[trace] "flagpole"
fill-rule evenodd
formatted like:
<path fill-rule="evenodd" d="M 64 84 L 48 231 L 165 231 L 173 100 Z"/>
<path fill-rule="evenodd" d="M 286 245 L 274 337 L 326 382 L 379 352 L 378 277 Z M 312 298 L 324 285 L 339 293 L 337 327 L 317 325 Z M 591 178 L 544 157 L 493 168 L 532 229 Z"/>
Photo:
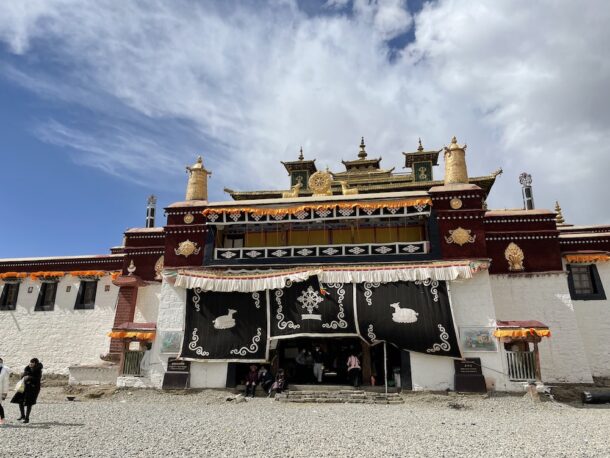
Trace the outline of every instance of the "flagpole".
<path fill-rule="evenodd" d="M 387 345 L 385 341 L 384 342 L 384 364 L 385 384 L 385 394 L 388 394 L 388 383 L 387 364 Z"/>

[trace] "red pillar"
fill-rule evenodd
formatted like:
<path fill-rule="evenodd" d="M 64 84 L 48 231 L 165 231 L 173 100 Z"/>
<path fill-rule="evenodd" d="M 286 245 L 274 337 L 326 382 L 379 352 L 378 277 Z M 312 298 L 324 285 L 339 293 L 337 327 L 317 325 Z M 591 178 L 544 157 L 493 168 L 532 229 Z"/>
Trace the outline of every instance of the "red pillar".
<path fill-rule="evenodd" d="M 124 277 L 118 277 L 113 283 L 120 288 L 119 290 L 113 328 L 116 328 L 122 324 L 128 322 L 133 322 L 135 315 L 135 310 L 137 299 L 138 288 L 142 283 L 141 278 L 134 276 L 126 276 Z M 109 353 L 114 354 L 122 354 L 124 350 L 124 344 L 122 340 L 112 338 L 110 344 Z"/>

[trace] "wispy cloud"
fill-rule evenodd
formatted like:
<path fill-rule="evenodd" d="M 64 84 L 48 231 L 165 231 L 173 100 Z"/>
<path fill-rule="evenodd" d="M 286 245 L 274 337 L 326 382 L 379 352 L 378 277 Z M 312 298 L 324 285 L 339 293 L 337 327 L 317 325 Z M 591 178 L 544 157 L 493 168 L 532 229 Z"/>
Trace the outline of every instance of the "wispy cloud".
<path fill-rule="evenodd" d="M 520 206 L 517 175 L 526 168 L 534 177 L 537 204 L 548 207 L 558 198 L 572 222 L 607 221 L 594 208 L 604 208 L 603 193 L 610 160 L 605 152 L 610 122 L 610 94 L 606 89 L 610 68 L 605 44 L 610 42 L 610 11 L 603 0 L 579 4 L 568 1 L 499 0 L 495 2 L 444 0 L 428 4 L 413 18 L 403 0 L 369 1 L 329 1 L 318 16 L 302 13 L 295 2 L 277 0 L 255 6 L 242 2 L 149 1 L 137 2 L 54 0 L 23 2 L 10 0 L 0 3 L 0 38 L 22 61 L 9 68 L 9 77 L 39 94 L 90 109 L 98 120 L 91 125 L 63 120 L 42 123 L 35 131 L 43 140 L 66 147 L 79 161 L 118 176 L 146 181 L 147 175 L 177 177 L 187 159 L 202 151 L 214 170 L 214 187 L 287 187 L 279 162 L 296 156 L 301 143 L 307 156 L 335 169 L 339 160 L 355 156 L 360 135 L 365 135 L 371 155 L 383 155 L 385 165 L 401 167 L 401 151 L 413 149 L 420 135 L 428 148 L 440 148 L 454 133 L 469 143 L 468 157 L 471 174 L 484 174 L 503 165 L 505 172 L 492 195 L 491 206 Z M 415 40 L 396 54 L 387 41 L 414 28 Z M 590 204 L 584 207 L 577 191 L 587 193 Z M 52 71 L 26 57 L 53 64 Z"/>

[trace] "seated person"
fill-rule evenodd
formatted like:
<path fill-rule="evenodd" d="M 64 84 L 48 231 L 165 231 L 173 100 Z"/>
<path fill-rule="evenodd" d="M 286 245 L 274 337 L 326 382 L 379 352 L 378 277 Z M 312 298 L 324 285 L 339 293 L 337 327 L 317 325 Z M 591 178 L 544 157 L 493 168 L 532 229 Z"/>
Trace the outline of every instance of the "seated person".
<path fill-rule="evenodd" d="M 259 372 L 258 377 L 258 382 L 264 391 L 265 393 L 269 393 L 274 380 L 273 376 L 269 370 L 264 366 L 262 366 Z"/>
<path fill-rule="evenodd" d="M 269 392 L 269 396 L 271 396 L 271 394 L 274 390 L 277 393 L 282 393 L 283 390 L 287 389 L 287 383 L 285 374 L 283 369 L 279 369 L 274 382 Z"/>

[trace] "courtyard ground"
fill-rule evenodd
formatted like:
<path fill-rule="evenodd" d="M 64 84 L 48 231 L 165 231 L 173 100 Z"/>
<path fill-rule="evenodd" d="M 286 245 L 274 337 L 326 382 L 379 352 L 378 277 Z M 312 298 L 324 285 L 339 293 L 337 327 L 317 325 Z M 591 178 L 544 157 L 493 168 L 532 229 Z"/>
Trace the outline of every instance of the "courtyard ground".
<path fill-rule="evenodd" d="M 610 408 L 606 406 L 583 406 L 577 402 L 570 404 L 551 402 L 534 403 L 527 397 L 415 393 L 404 395 L 405 403 L 398 405 L 331 404 L 294 404 L 259 398 L 240 403 L 226 401 L 232 394 L 225 391 L 208 390 L 195 393 L 162 393 L 151 390 L 117 390 L 112 387 L 67 391 L 65 386 L 46 386 L 33 410 L 30 424 L 24 425 L 16 421 L 18 410 L 16 405 L 4 402 L 8 422 L 0 428 L 0 456 L 79 457 L 168 457 L 199 456 L 244 457 L 395 457 L 418 456 L 442 457 L 515 456 L 578 457 L 610 456 Z M 75 402 L 66 401 L 66 394 L 76 395 Z"/>

